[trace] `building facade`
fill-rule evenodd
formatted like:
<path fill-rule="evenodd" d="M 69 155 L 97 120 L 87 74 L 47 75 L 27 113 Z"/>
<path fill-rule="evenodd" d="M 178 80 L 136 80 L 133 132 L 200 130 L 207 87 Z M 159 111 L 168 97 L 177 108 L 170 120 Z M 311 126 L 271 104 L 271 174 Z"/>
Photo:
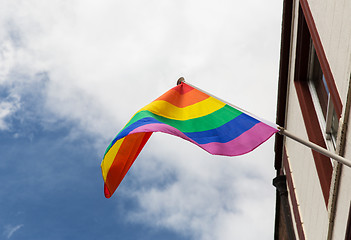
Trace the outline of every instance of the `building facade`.
<path fill-rule="evenodd" d="M 298 136 L 315 143 L 351 161 L 351 131 L 348 127 L 351 98 L 351 0 L 284 0 L 283 9 L 280 64 L 277 109 L 277 124 Z M 341 164 L 294 141 L 277 134 L 275 145 L 275 161 L 274 165 L 278 176 L 273 180 L 273 184 L 277 189 L 275 234 L 275 239 L 320 239 L 351 240 L 351 168 Z"/>

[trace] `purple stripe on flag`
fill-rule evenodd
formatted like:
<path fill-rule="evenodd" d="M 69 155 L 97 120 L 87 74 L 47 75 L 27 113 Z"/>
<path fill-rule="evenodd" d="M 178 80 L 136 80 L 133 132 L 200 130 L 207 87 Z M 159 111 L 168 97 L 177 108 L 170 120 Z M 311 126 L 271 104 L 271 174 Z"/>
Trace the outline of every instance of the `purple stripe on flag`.
<path fill-rule="evenodd" d="M 204 144 L 199 144 L 193 140 L 188 137 L 183 133 L 177 129 L 168 125 L 160 123 L 150 124 L 141 126 L 133 130 L 130 134 L 134 133 L 143 132 L 161 132 L 169 134 L 180 137 L 197 145 L 202 148 L 206 151 L 212 154 L 230 156 L 236 156 L 244 154 L 250 152 L 256 148 L 278 131 L 278 130 L 261 122 L 260 122 L 236 138 L 230 141 L 225 143 L 221 143 L 215 142 Z"/>
<path fill-rule="evenodd" d="M 249 152 L 253 150 L 267 140 L 274 134 L 279 131 L 278 130 L 261 122 L 260 122 L 238 137 L 226 143 L 210 143 L 201 145 L 202 148 L 205 149 L 212 154 L 222 155 L 235 156 L 244 154 Z"/>

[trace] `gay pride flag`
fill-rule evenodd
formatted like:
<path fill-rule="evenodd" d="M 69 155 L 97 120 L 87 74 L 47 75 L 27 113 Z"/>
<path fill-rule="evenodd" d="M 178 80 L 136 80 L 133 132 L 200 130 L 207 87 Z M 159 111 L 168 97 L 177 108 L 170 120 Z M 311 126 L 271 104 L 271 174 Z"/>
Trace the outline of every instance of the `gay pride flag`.
<path fill-rule="evenodd" d="M 274 124 L 265 123 L 249 114 L 228 105 L 217 99 L 182 82 L 137 112 L 111 143 L 107 149 L 101 164 L 103 178 L 105 183 L 104 191 L 107 198 L 111 197 L 153 132 L 162 132 L 178 136 L 195 144 L 211 154 L 219 155 L 232 156 L 241 155 L 251 151 L 264 142 L 279 130 Z"/>

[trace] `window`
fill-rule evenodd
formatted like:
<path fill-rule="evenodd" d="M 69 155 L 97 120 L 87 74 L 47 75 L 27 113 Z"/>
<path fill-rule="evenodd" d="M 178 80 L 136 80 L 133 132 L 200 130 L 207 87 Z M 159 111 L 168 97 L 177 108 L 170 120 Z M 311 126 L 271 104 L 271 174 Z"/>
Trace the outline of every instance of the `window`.
<path fill-rule="evenodd" d="M 313 101 L 316 108 L 317 113 L 320 125 L 324 133 L 325 138 L 329 148 L 335 150 L 336 146 L 336 140 L 339 122 L 335 110 L 334 106 L 332 102 L 330 92 L 327 85 L 326 80 L 324 76 L 314 47 L 312 41 L 310 41 L 310 49 L 308 70 L 308 74 L 307 78 Z"/>
<path fill-rule="evenodd" d="M 301 6 L 300 4 L 299 11 L 297 33 L 295 67 L 294 82 L 295 88 L 306 130 L 309 140 L 322 147 L 327 149 L 327 144 L 332 142 L 326 140 L 326 124 L 328 105 L 328 91 L 323 82 L 323 76 L 324 74 L 332 98 L 337 98 L 338 95 L 332 75 L 321 43 L 317 37 L 318 33 L 313 22 L 309 22 L 310 28 L 308 26 Z M 333 170 L 332 163 L 329 158 L 315 151 L 312 151 L 313 157 L 326 207 L 328 206 L 329 195 Z M 310 34 L 310 29 L 316 34 Z M 325 112 L 323 115 L 323 108 Z M 307 18 L 311 21 L 311 18 Z M 313 40 L 313 46 L 311 43 Z M 317 92 L 319 92 L 319 98 Z M 337 110 L 339 111 L 339 106 Z"/>

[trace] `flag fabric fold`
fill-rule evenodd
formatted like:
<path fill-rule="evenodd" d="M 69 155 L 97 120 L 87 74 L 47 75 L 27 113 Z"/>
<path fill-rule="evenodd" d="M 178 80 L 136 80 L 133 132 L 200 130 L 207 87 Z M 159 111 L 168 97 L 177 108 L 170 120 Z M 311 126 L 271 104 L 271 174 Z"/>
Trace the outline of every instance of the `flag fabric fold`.
<path fill-rule="evenodd" d="M 148 140 L 153 132 L 161 132 L 180 137 L 195 144 L 210 153 L 215 155 L 234 156 L 245 154 L 253 150 L 268 139 L 279 130 L 277 126 L 262 121 L 241 110 L 235 108 L 213 97 L 182 82 L 137 112 L 113 140 L 106 150 L 101 166 L 105 186 L 104 187 L 105 197 L 109 198 L 113 194 Z"/>

